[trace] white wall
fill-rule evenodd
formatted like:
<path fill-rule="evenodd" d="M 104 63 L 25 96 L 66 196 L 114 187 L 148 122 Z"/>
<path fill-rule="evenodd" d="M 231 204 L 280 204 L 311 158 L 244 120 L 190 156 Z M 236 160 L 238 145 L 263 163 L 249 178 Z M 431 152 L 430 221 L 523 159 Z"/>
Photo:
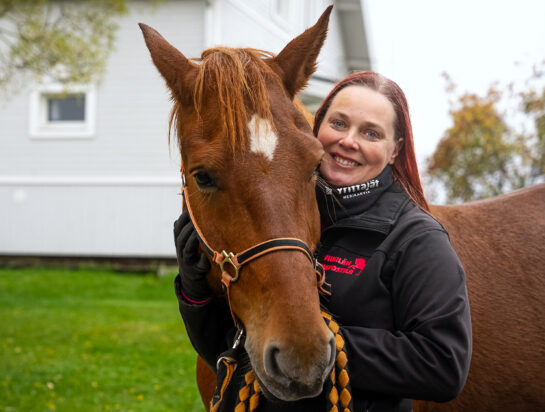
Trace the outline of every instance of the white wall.
<path fill-rule="evenodd" d="M 0 237 L 0 254 L 17 255 L 97 256 L 174 257 L 172 228 L 173 219 L 180 211 L 179 187 L 176 183 L 168 184 L 164 180 L 122 179 L 93 179 L 86 181 L 80 177 L 73 179 L 34 179 L 10 184 L 0 181 L 0 226 L 2 230 Z"/>
<path fill-rule="evenodd" d="M 199 55 L 203 47 L 203 31 L 205 2 L 185 0 L 162 3 L 155 10 L 138 3 L 131 13 L 122 19 L 115 50 L 108 63 L 106 78 L 97 88 L 96 125 L 94 137 L 86 139 L 31 138 L 29 134 L 29 101 L 31 89 L 24 91 L 7 104 L 0 104 L 0 254 L 171 256 L 175 256 L 172 238 L 172 222 L 180 213 L 180 195 L 179 160 L 174 145 L 169 156 L 168 137 L 168 119 L 171 103 L 163 81 L 152 63 L 137 23 L 143 22 L 157 29 L 173 44 L 189 56 Z"/>

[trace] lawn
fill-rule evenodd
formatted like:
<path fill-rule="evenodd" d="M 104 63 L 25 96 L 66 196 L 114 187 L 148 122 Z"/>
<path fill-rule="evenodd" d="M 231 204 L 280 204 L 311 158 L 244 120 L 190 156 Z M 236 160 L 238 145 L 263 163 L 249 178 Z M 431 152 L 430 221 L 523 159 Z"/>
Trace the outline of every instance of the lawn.
<path fill-rule="evenodd" d="M 26 412 L 39 411 L 147 411 L 204 411 L 196 388 L 194 373 L 196 356 L 185 333 L 173 291 L 173 274 L 160 278 L 154 275 L 128 274 L 94 270 L 0 269 L 0 411 Z"/>

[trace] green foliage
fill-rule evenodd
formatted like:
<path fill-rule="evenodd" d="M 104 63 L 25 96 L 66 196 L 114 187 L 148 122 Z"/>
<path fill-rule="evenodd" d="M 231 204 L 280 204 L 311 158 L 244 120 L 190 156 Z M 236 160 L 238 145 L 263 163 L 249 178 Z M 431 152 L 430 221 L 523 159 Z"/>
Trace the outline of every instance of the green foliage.
<path fill-rule="evenodd" d="M 176 411 L 200 411 L 204 409 L 196 388 L 194 369 L 196 356 L 184 331 L 173 290 L 173 275 L 161 278 L 151 275 L 122 275 L 111 272 L 38 269 L 9 270 L 0 268 L 0 398 L 0 411 Z"/>
<path fill-rule="evenodd" d="M 444 134 L 432 156 L 427 161 L 427 176 L 430 183 L 439 182 L 446 191 L 447 203 L 465 202 L 497 195 L 537 183 L 545 178 L 545 88 L 542 83 L 544 72 L 536 69 L 522 92 L 513 92 L 514 85 L 509 85 L 505 91 L 496 86 L 491 86 L 484 96 L 471 93 L 466 93 L 459 96 L 452 102 L 450 111 L 452 125 Z M 447 76 L 447 91 L 453 94 L 456 87 Z M 518 108 L 513 112 L 501 111 L 500 108 L 507 104 Z"/>
<path fill-rule="evenodd" d="M 545 61 L 543 67 L 539 68 L 534 68 L 534 72 L 532 76 L 529 80 L 529 90 L 520 93 L 522 110 L 532 123 L 533 127 L 533 133 L 522 136 L 523 140 L 525 137 L 529 140 L 528 145 L 536 150 L 528 150 L 523 153 L 527 158 L 531 168 L 530 175 L 530 179 L 536 180 L 545 175 L 545 88 L 542 81 L 545 79 Z M 541 83 L 541 88 L 538 84 Z"/>
<path fill-rule="evenodd" d="M 118 26 L 115 19 L 128 12 L 127 0 L 87 0 L 83 1 L 49 0 L 0 0 L 0 94 L 7 96 L 15 93 L 29 80 L 40 81 L 45 78 L 64 84 L 77 83 L 88 83 L 100 80 L 105 68 L 106 60 L 113 48 L 115 36 Z"/>

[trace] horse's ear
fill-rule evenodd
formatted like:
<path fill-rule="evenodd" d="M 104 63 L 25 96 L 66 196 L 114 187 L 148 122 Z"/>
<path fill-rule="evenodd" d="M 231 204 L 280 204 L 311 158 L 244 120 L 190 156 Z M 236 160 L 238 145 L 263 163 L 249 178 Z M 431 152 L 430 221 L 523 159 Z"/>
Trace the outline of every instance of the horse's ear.
<path fill-rule="evenodd" d="M 303 88 L 312 74 L 316 69 L 316 62 L 318 55 L 326 37 L 330 14 L 333 7 L 331 4 L 323 13 L 315 25 L 291 41 L 273 60 L 279 67 L 281 72 L 279 74 L 288 93 L 293 98 L 299 90 Z"/>
<path fill-rule="evenodd" d="M 188 59 L 165 39 L 154 29 L 142 23 L 138 23 L 141 29 L 147 46 L 150 52 L 153 62 L 166 81 L 168 86 L 181 103 L 191 104 L 193 100 L 193 88 L 198 69 L 196 65 Z"/>

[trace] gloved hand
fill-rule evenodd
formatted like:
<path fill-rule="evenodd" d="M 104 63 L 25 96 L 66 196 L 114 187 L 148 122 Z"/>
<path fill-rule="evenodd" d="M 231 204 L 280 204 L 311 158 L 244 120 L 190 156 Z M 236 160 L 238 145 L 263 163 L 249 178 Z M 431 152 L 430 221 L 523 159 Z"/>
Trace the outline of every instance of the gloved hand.
<path fill-rule="evenodd" d="M 178 265 L 182 291 L 186 298 L 193 303 L 198 303 L 204 301 L 211 295 L 211 291 L 206 281 L 206 275 L 210 269 L 210 264 L 205 254 L 200 253 L 198 249 L 199 242 L 195 228 L 187 210 L 181 214 L 179 218 L 174 224 L 174 234 Z"/>

